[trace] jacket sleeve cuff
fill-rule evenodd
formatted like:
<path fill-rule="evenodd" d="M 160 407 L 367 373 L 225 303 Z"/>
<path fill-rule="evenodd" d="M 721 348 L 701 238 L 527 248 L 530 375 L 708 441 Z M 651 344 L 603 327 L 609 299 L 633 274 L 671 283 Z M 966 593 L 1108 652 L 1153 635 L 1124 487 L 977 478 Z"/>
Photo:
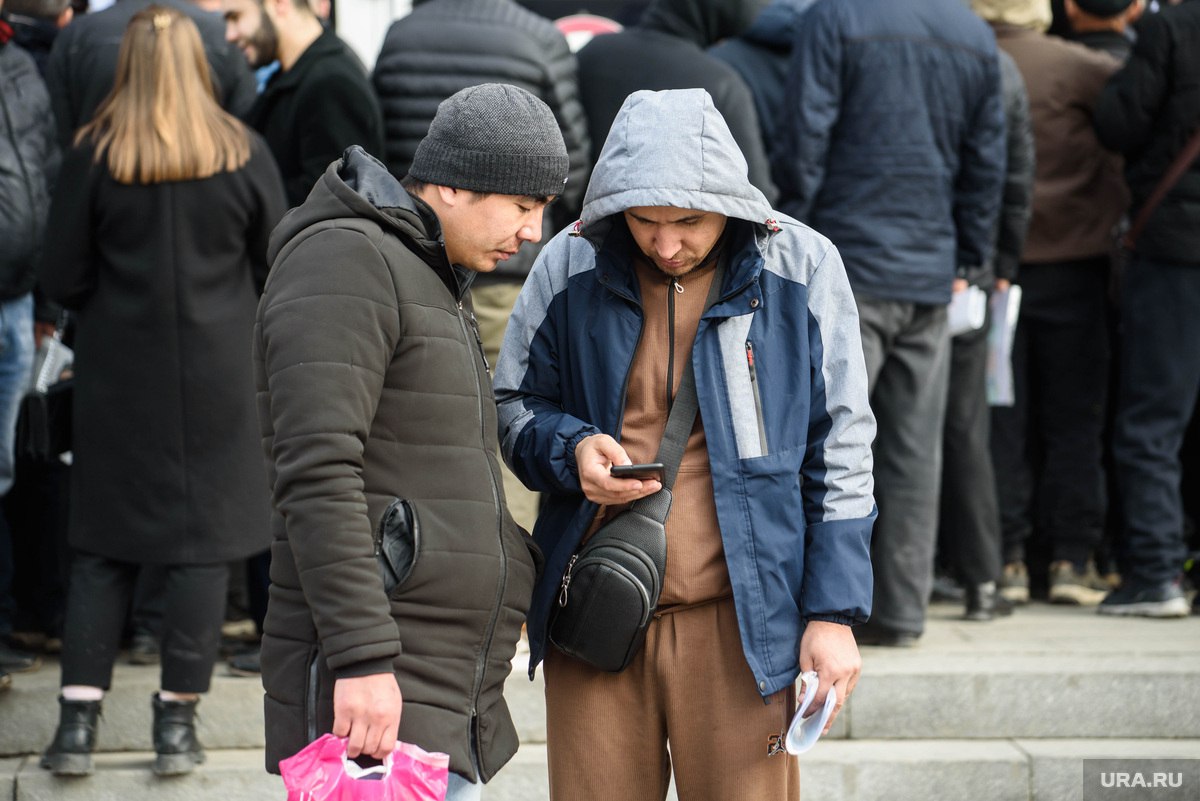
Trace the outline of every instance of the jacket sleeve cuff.
<path fill-rule="evenodd" d="M 336 679 L 357 678 L 370 675 L 381 674 L 390 674 L 394 673 L 392 658 L 388 657 L 383 657 L 354 663 L 340 668 L 333 671 Z"/>
<path fill-rule="evenodd" d="M 566 442 L 566 454 L 565 463 L 570 473 L 578 479 L 578 466 L 576 460 L 576 451 L 578 444 L 588 437 L 596 435 L 600 433 L 596 428 L 588 427 L 578 433 Z"/>
<path fill-rule="evenodd" d="M 804 618 L 805 625 L 813 621 L 829 622 L 849 626 L 857 625 L 865 621 L 850 616 L 839 614 L 815 614 Z"/>

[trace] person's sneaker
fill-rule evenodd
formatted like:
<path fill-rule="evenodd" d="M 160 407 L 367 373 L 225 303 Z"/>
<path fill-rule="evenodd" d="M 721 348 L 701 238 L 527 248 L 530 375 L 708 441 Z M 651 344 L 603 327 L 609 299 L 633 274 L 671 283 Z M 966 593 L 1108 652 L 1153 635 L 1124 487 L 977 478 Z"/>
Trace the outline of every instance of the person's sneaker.
<path fill-rule="evenodd" d="M 130 645 L 128 660 L 130 664 L 139 665 L 155 665 L 161 663 L 160 646 L 156 637 L 148 632 L 138 631 L 133 634 Z"/>
<path fill-rule="evenodd" d="M 0 669 L 12 673 L 30 672 L 39 669 L 43 661 L 38 655 L 15 648 L 6 638 L 0 638 Z"/>
<path fill-rule="evenodd" d="M 228 659 L 228 673 L 233 676 L 254 677 L 261 676 L 261 648 L 256 646 L 233 656 Z"/>
<path fill-rule="evenodd" d="M 1103 600 L 1110 590 L 1104 579 L 1099 576 L 1093 563 L 1089 561 L 1082 570 L 1076 568 L 1074 564 L 1068 560 L 1059 560 L 1050 564 L 1050 585 L 1048 597 L 1051 603 L 1087 606 L 1097 605 Z"/>
<path fill-rule="evenodd" d="M 1127 580 L 1125 584 L 1110 593 L 1103 599 L 1098 608 L 1099 614 L 1149 617 L 1154 618 L 1185 618 L 1189 612 L 1189 606 L 1177 580 L 1146 584 Z"/>
<path fill-rule="evenodd" d="M 1030 597 L 1028 572 L 1024 563 L 1019 560 L 1005 564 L 999 583 L 999 594 L 1012 604 L 1025 604 L 1029 602 Z"/>

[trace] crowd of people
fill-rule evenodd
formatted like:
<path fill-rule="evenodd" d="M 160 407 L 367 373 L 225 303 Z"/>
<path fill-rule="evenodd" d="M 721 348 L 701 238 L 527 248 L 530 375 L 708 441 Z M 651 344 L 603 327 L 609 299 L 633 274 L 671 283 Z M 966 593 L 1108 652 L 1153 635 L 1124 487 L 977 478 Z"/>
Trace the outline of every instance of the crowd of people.
<path fill-rule="evenodd" d="M 424 0 L 391 26 L 370 72 L 328 23 L 329 5 L 303 0 L 124 0 L 90 12 L 62 0 L 1 0 L 0 38 L 0 690 L 42 662 L 36 650 L 61 651 L 60 724 L 41 761 L 55 775 L 90 775 L 100 711 L 123 643 L 139 661 L 161 663 L 161 687 L 151 700 L 156 774 L 187 774 L 205 758 L 193 721 L 220 655 L 232 584 L 244 597 L 260 645 L 230 657 L 235 672 L 264 678 L 269 770 L 324 730 L 348 737 L 350 756 L 387 754 L 398 736 L 450 754 L 451 799 L 471 799 L 517 748 L 501 689 L 526 616 L 531 668 L 545 669 L 553 797 L 588 798 L 593 786 L 658 799 L 671 775 L 687 798 L 797 797 L 795 760 L 765 758 L 805 670 L 844 703 L 859 675 L 858 645 L 917 646 L 932 598 L 954 598 L 968 620 L 989 621 L 1037 598 L 1112 614 L 1176 619 L 1197 611 L 1185 574 L 1195 536 L 1183 488 L 1196 480 L 1188 437 L 1200 384 L 1200 0 L 649 0 L 639 22 L 571 51 L 555 24 L 510 0 Z M 574 586 L 589 587 L 582 544 L 628 525 L 631 513 L 653 521 L 667 553 L 645 627 L 618 673 L 589 664 L 556 621 Z M 33 454 L 15 442 L 37 355 L 61 339 L 74 349 L 70 450 Z M 998 299 L 1021 293 L 1009 365 L 995 364 L 997 312 L 952 332 L 949 308 L 973 292 Z M 410 540 L 398 588 L 380 583 L 376 561 L 385 522 L 399 519 Z M 615 478 L 611 466 L 663 462 L 638 478 Z M 1012 394 L 999 398 L 988 381 L 1011 367 Z M 672 446 L 678 407 L 696 415 Z M 702 711 L 676 699 L 711 697 Z"/>

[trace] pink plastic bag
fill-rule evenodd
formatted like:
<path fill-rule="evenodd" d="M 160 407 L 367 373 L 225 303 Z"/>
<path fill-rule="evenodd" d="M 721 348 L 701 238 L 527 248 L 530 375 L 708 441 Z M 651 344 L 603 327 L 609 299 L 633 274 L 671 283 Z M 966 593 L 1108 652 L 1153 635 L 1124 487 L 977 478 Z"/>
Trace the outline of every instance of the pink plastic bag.
<path fill-rule="evenodd" d="M 280 762 L 280 770 L 288 793 L 286 801 L 444 801 L 448 782 L 448 755 L 441 753 L 430 753 L 413 744 L 399 742 L 382 766 L 365 769 L 346 759 L 347 740 L 326 733 L 294 755 Z"/>

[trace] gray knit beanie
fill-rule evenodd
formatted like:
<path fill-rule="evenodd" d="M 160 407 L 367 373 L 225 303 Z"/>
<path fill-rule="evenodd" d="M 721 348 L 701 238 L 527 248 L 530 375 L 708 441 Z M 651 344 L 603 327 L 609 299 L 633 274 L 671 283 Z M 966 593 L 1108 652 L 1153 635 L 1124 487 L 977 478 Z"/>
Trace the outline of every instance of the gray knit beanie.
<path fill-rule="evenodd" d="M 408 174 L 425 183 L 481 192 L 539 197 L 561 195 L 568 173 L 569 159 L 557 121 L 548 106 L 526 90 L 510 85 L 490 83 L 466 88 L 442 101 L 425 137 L 418 146 Z"/>

